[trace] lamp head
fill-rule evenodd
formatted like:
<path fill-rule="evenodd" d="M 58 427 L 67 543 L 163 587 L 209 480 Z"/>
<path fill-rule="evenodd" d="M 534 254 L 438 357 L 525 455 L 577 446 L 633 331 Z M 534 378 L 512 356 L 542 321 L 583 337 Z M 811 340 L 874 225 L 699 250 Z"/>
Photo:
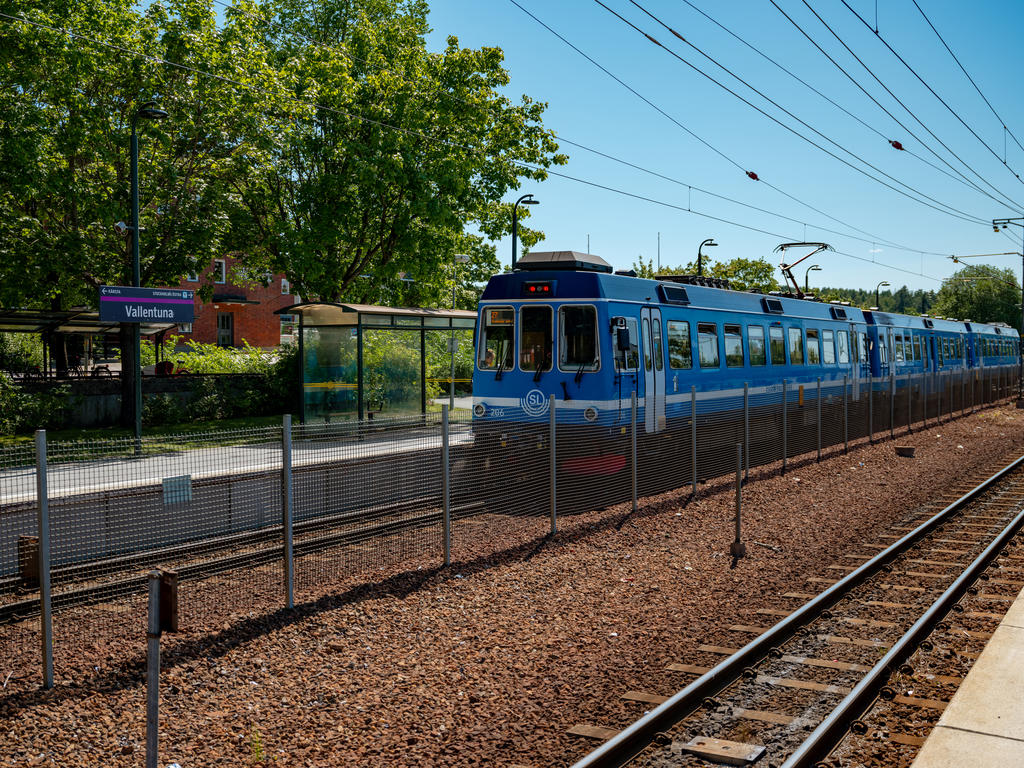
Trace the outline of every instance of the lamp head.
<path fill-rule="evenodd" d="M 471 260 L 471 256 L 464 254 L 455 254 L 453 258 L 454 262 L 461 264 L 469 263 Z"/>
<path fill-rule="evenodd" d="M 136 113 L 137 118 L 152 120 L 160 120 L 169 117 L 169 113 L 158 106 L 155 101 L 149 101 L 140 106 Z"/>
<path fill-rule="evenodd" d="M 811 265 L 813 266 L 809 267 L 809 271 L 821 271 L 821 267 L 818 265 Z"/>
<path fill-rule="evenodd" d="M 541 202 L 538 200 L 533 198 L 533 195 L 531 194 L 521 201 L 521 204 L 526 205 L 531 205 L 538 204 Z"/>

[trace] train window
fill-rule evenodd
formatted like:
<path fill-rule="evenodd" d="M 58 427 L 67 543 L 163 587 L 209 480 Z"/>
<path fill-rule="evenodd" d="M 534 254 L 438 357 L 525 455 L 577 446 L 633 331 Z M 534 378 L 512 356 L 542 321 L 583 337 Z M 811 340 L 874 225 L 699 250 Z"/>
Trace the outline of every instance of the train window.
<path fill-rule="evenodd" d="M 882 338 L 881 343 L 878 344 L 879 360 L 881 364 L 887 364 L 889 359 L 888 354 L 888 348 L 886 344 Z"/>
<path fill-rule="evenodd" d="M 789 353 L 790 365 L 796 365 L 803 364 L 804 360 L 803 347 L 803 335 L 801 329 L 797 328 L 788 328 Z"/>
<path fill-rule="evenodd" d="M 894 362 L 903 362 L 905 358 L 904 351 L 904 347 L 902 334 L 901 334 L 894 337 Z"/>
<path fill-rule="evenodd" d="M 856 356 L 858 362 L 868 363 L 869 359 L 867 349 L 867 337 L 865 332 L 857 332 L 857 351 Z"/>
<path fill-rule="evenodd" d="M 664 357 L 662 347 L 662 332 L 660 319 L 655 318 L 652 322 L 653 326 L 653 344 L 655 365 L 655 369 L 659 371 L 663 370 L 664 364 Z"/>
<path fill-rule="evenodd" d="M 744 356 L 741 329 L 739 325 L 726 324 L 724 327 L 725 351 L 726 367 L 743 367 L 744 363 Z"/>
<path fill-rule="evenodd" d="M 479 351 L 478 365 L 479 369 L 508 369 L 513 366 L 514 326 L 515 311 L 510 307 L 486 307 L 482 308 L 483 317 L 481 339 L 478 347 Z"/>
<path fill-rule="evenodd" d="M 913 359 L 916 361 L 920 360 L 922 356 L 921 351 L 921 340 L 919 336 L 913 336 L 912 342 L 913 350 Z"/>
<path fill-rule="evenodd" d="M 819 341 L 819 331 L 816 329 L 806 329 L 807 351 L 807 363 L 811 365 L 816 365 L 821 363 L 821 355 Z"/>
<path fill-rule="evenodd" d="M 643 333 L 643 344 L 644 348 L 643 352 L 644 366 L 645 371 L 650 371 L 652 367 L 651 357 L 650 330 L 650 321 L 645 317 L 642 321 Z"/>
<path fill-rule="evenodd" d="M 719 351 L 717 325 L 713 323 L 699 323 L 697 328 L 698 330 L 698 343 L 699 363 L 702 368 L 715 368 L 719 367 Z"/>
<path fill-rule="evenodd" d="M 838 331 L 836 335 L 838 352 L 838 362 L 841 364 L 848 364 L 850 361 L 850 357 L 849 336 L 847 331 Z"/>
<path fill-rule="evenodd" d="M 785 365 L 786 361 L 785 354 L 785 345 L 783 328 L 774 326 L 769 329 L 770 353 L 771 363 L 774 365 Z"/>
<path fill-rule="evenodd" d="M 822 330 L 822 362 L 825 364 L 834 364 L 836 361 L 834 341 L 834 332 L 831 330 Z"/>
<path fill-rule="evenodd" d="M 749 359 L 751 366 L 762 366 L 766 365 L 766 352 L 763 326 L 752 326 L 747 327 Z"/>
<path fill-rule="evenodd" d="M 684 321 L 667 321 L 669 362 L 672 369 L 687 369 L 692 368 L 692 354 L 689 323 Z"/>
<path fill-rule="evenodd" d="M 599 366 L 597 339 L 597 315 L 595 307 L 584 305 L 564 305 L 559 308 L 560 350 L 560 366 L 576 371 L 597 370 Z"/>
<path fill-rule="evenodd" d="M 945 339 L 939 339 L 938 348 L 938 362 L 941 366 L 944 362 L 944 347 Z"/>
<path fill-rule="evenodd" d="M 553 342 L 552 325 L 552 309 L 547 306 L 524 306 L 520 311 L 520 342 L 519 346 L 520 368 L 525 371 L 533 372 L 546 371 L 552 369 L 552 346 Z"/>
<path fill-rule="evenodd" d="M 639 344 L 638 325 L 636 318 L 626 318 L 626 326 L 629 332 L 630 344 L 630 350 L 616 351 L 616 365 L 619 370 L 637 370 L 639 366 Z"/>

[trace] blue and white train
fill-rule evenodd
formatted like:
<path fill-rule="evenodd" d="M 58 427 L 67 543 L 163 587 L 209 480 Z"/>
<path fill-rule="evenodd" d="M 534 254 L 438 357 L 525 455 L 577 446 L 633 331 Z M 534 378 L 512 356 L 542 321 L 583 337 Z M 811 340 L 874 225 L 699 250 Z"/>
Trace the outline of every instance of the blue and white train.
<path fill-rule="evenodd" d="M 712 280 L 680 282 L 678 278 L 648 279 L 617 273 L 600 257 L 569 251 L 533 252 L 519 261 L 514 272 L 492 277 L 480 299 L 473 384 L 475 438 L 509 448 L 509 461 L 520 461 L 524 453 L 514 445 L 530 424 L 546 427 L 551 394 L 557 401 L 556 416 L 560 431 L 572 440 L 577 427 L 586 440 L 563 459 L 558 471 L 593 476 L 617 474 L 627 463 L 615 440 L 629 428 L 632 393 L 638 397 L 638 435 L 650 445 L 658 435 L 689 424 L 696 402 L 700 423 L 716 425 L 704 438 L 720 437 L 723 446 L 736 438 L 736 417 L 748 397 L 747 440 L 764 443 L 766 460 L 779 437 L 779 406 L 784 380 L 787 405 L 812 407 L 823 391 L 832 403 L 837 386 L 852 403 L 862 403 L 865 392 L 900 388 L 898 403 L 908 421 L 942 408 L 941 397 L 955 398 L 953 389 L 974 377 L 959 372 L 997 370 L 1015 378 L 1020 351 L 1018 331 L 1008 326 L 879 312 L 794 297 L 735 291 Z M 674 456 L 688 449 L 688 441 L 676 440 L 679 445 L 663 447 Z M 711 477 L 730 468 L 707 466 L 700 474 Z M 932 377 L 907 377 L 908 373 L 933 373 Z M 915 382 L 946 382 L 929 388 Z M 788 452 L 810 448 L 796 443 Z M 536 443 L 531 435 L 519 442 Z"/>

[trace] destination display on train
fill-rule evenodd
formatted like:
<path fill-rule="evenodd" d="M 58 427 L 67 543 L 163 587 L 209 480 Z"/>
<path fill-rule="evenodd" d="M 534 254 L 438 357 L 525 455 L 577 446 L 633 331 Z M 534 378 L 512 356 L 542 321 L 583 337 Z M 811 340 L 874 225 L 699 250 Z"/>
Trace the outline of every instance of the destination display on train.
<path fill-rule="evenodd" d="M 175 288 L 155 288 L 120 286 L 101 286 L 99 292 L 99 312 L 101 321 L 133 323 L 188 323 L 194 321 L 194 291 Z"/>

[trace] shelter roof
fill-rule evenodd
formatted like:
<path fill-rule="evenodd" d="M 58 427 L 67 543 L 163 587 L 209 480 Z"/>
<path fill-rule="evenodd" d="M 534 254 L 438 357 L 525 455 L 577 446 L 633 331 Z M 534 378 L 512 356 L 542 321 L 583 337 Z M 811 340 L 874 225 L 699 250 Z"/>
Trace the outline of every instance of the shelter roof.
<path fill-rule="evenodd" d="M 414 327 L 472 327 L 477 316 L 474 311 L 446 309 L 398 307 L 359 304 L 319 302 L 303 302 L 276 310 L 274 314 L 299 314 L 305 326 L 364 325 Z"/>
<path fill-rule="evenodd" d="M 27 333 L 57 332 L 71 334 L 97 334 L 118 332 L 122 323 L 101 320 L 97 311 L 85 309 L 57 310 L 16 309 L 0 308 L 0 332 Z M 175 328 L 176 323 L 158 323 L 144 322 L 139 324 L 141 334 L 145 336 L 155 335 Z"/>

